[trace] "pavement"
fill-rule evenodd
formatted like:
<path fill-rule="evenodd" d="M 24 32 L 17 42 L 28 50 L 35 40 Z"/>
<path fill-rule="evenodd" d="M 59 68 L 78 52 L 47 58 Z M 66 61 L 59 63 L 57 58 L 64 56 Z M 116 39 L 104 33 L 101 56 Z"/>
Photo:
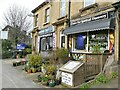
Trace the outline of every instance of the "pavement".
<path fill-rule="evenodd" d="M 100 84 L 94 85 L 90 88 L 118 88 L 120 85 L 118 82 L 118 77 L 113 79 L 109 82 L 104 84 Z"/>
<path fill-rule="evenodd" d="M 43 87 L 37 84 L 32 80 L 36 78 L 36 76 L 40 73 L 29 74 L 27 73 L 23 70 L 22 69 L 23 66 L 21 66 L 13 67 L 12 64 L 13 61 L 16 61 L 16 59 L 14 59 L 10 60 L 9 58 L 9 60 L 5 59 L 7 60 L 2 60 L 2 74 L 1 72 L 2 76 L 2 88 L 43 88 Z"/>
<path fill-rule="evenodd" d="M 0 77 L 0 80 L 1 81 L 1 78 L 2 80 L 2 81 L 0 84 L 1 86 L 1 83 L 2 83 L 2 89 L 3 88 L 46 88 L 44 87 L 43 86 L 39 84 L 34 82 L 33 80 L 38 79 L 35 77 L 38 77 L 36 76 L 40 74 L 38 73 L 33 73 L 29 74 L 23 70 L 22 69 L 23 66 L 21 66 L 13 67 L 12 64 L 13 61 L 18 61 L 22 59 L 6 59 L 4 60 L 0 60 L 0 67 L 1 65 L 1 61 L 2 63 L 2 74 L 0 71 L 0 75 L 2 75 L 2 77 Z M 91 88 L 118 88 L 120 86 L 118 82 L 119 81 L 118 78 L 114 78 L 116 79 L 113 79 L 109 82 L 105 84 L 97 84 L 92 86 Z"/>

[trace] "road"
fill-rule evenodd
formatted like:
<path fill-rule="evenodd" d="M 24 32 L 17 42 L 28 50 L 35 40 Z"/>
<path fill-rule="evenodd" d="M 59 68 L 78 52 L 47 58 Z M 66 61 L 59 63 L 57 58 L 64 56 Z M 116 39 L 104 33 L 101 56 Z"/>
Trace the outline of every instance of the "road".
<path fill-rule="evenodd" d="M 2 73 L 1 72 L 0 74 L 2 74 L 2 84 L 2 88 L 41 88 L 39 85 L 34 82 L 33 81 L 29 76 L 31 75 L 29 75 L 23 71 L 18 69 L 17 68 L 12 66 L 12 64 L 11 60 L 2 60 Z"/>

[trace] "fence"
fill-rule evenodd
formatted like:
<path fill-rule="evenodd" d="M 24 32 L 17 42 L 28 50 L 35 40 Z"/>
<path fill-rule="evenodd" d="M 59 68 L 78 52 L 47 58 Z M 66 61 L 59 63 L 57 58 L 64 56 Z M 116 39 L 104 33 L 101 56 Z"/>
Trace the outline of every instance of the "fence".
<path fill-rule="evenodd" d="M 109 55 L 110 55 L 112 54 L 99 53 L 101 54 L 93 53 L 83 53 L 81 54 L 80 52 L 79 56 L 82 55 L 85 57 L 82 59 L 85 63 L 84 64 L 84 68 L 80 68 L 85 70 L 83 70 L 84 72 L 84 77 L 85 81 L 90 79 L 97 75 L 98 74 L 102 71 L 105 63 Z M 74 54 L 76 54 L 75 52 Z"/>

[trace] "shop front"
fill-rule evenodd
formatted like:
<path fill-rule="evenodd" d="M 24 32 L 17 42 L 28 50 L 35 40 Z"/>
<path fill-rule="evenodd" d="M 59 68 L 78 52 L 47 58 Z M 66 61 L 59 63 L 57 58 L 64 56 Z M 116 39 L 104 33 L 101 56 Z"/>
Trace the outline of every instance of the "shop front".
<path fill-rule="evenodd" d="M 38 42 L 39 46 L 38 44 L 39 48 L 39 51 L 43 51 L 52 50 L 55 46 L 55 38 L 54 27 L 53 26 L 49 26 L 49 27 L 41 29 L 39 32 L 39 38 Z"/>
<path fill-rule="evenodd" d="M 114 18 L 114 11 L 109 11 L 111 12 L 103 13 L 98 15 L 92 16 L 88 18 L 76 20 L 71 21 L 71 27 L 68 27 L 64 32 L 68 37 L 68 48 L 71 53 L 73 57 L 73 58 L 78 60 L 82 58 L 82 56 L 80 54 L 85 53 L 106 53 L 106 52 L 110 53 L 114 53 L 114 34 L 115 26 L 114 21 L 115 23 Z M 76 53 L 80 53 L 78 54 Z"/>

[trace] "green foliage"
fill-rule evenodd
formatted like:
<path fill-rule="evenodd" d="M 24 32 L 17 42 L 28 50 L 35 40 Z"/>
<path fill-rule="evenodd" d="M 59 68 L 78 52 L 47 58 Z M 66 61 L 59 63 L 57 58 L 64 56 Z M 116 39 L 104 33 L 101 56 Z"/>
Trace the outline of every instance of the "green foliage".
<path fill-rule="evenodd" d="M 2 52 L 2 59 L 5 59 L 13 57 L 12 56 L 12 51 L 8 51 L 4 50 Z"/>
<path fill-rule="evenodd" d="M 4 51 L 5 50 L 12 49 L 11 45 L 13 44 L 8 40 L 2 40 L 2 50 Z"/>
<path fill-rule="evenodd" d="M 53 73 L 56 69 L 57 68 L 53 65 L 49 65 L 48 67 L 47 65 L 47 74 L 53 74 Z"/>
<path fill-rule="evenodd" d="M 60 48 L 56 49 L 56 56 L 59 58 L 64 58 L 68 57 L 68 50 L 63 48 Z"/>
<path fill-rule="evenodd" d="M 112 72 L 112 77 L 110 78 L 116 78 L 118 76 L 118 72 Z"/>
<path fill-rule="evenodd" d="M 103 83 L 105 83 L 109 80 L 102 74 L 99 74 L 97 78 L 96 77 L 96 81 Z"/>
<path fill-rule="evenodd" d="M 32 53 L 32 49 L 30 48 L 26 48 L 25 51 L 26 54 L 31 54 Z"/>
<path fill-rule="evenodd" d="M 41 79 L 42 82 L 46 82 L 50 79 L 46 76 L 42 76 Z"/>
<path fill-rule="evenodd" d="M 94 48 L 93 49 L 92 52 L 95 53 L 101 53 L 100 48 L 100 46 L 96 45 L 92 47 Z"/>
<path fill-rule="evenodd" d="M 42 62 L 42 57 L 38 54 L 31 54 L 29 55 L 28 56 L 28 60 L 30 67 L 36 67 L 34 68 L 39 67 L 40 67 Z"/>
<path fill-rule="evenodd" d="M 31 54 L 32 52 L 32 48 L 31 50 L 32 46 L 30 45 L 26 45 L 25 52 L 25 54 Z"/>

